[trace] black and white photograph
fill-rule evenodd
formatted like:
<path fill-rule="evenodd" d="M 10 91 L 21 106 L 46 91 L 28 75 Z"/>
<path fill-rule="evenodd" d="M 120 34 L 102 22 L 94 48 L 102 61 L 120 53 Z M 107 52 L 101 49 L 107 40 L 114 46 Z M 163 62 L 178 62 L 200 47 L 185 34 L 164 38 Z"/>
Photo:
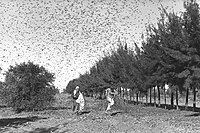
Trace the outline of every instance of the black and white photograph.
<path fill-rule="evenodd" d="M 200 0 L 0 0 L 0 133 L 200 133 Z"/>

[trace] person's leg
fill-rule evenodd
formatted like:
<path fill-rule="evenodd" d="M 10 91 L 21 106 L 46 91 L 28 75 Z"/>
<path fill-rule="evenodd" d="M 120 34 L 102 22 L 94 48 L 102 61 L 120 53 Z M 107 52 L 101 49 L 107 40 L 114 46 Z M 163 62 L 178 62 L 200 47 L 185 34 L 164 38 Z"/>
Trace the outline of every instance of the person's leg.
<path fill-rule="evenodd" d="M 114 99 L 113 98 L 109 98 L 108 101 L 108 105 L 106 111 L 111 110 L 111 106 L 114 105 Z"/>
<path fill-rule="evenodd" d="M 110 101 L 111 106 L 114 105 L 114 98 L 111 98 L 111 103 Z"/>
<path fill-rule="evenodd" d="M 72 111 L 74 112 L 76 108 L 76 103 L 74 99 L 72 102 Z"/>
<path fill-rule="evenodd" d="M 76 111 L 78 112 L 80 108 L 80 103 L 77 103 L 76 108 L 77 106 Z"/>
<path fill-rule="evenodd" d="M 107 99 L 108 103 L 106 111 L 110 110 L 111 108 L 111 100 L 112 100 L 109 96 Z"/>
<path fill-rule="evenodd" d="M 74 109 L 75 107 L 74 112 L 76 114 L 78 114 L 79 108 L 79 103 L 75 102 L 75 105 Z"/>
<path fill-rule="evenodd" d="M 109 101 L 107 107 L 106 111 L 110 110 L 111 108 L 111 103 Z"/>

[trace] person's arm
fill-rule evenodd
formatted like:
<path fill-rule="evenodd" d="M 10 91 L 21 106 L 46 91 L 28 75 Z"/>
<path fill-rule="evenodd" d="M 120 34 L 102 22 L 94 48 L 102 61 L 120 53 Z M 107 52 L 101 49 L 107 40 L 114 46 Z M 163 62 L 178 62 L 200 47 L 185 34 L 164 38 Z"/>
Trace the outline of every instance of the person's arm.
<path fill-rule="evenodd" d="M 118 94 L 118 93 L 115 89 L 113 93 L 112 91 L 111 94 L 115 95 L 114 96 Z"/>
<path fill-rule="evenodd" d="M 115 96 L 116 94 L 114 90 L 114 92 L 110 91 L 110 95 Z"/>

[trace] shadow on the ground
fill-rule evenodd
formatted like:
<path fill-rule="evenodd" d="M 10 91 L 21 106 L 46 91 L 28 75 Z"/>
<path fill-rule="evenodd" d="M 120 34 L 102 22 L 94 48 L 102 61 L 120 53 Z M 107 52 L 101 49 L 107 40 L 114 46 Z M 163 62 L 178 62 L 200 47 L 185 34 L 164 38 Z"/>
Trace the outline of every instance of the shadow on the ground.
<path fill-rule="evenodd" d="M 130 104 L 139 105 L 146 107 L 151 107 L 149 106 L 154 107 L 161 108 L 170 110 L 175 109 L 177 109 L 176 105 L 173 106 L 169 104 L 160 104 L 160 106 L 157 104 L 151 103 L 145 104 L 147 103 L 138 102 L 138 103 L 134 101 L 129 102 L 131 101 L 127 102 Z M 194 114 L 185 116 L 186 117 L 195 117 L 200 116 L 200 109 L 199 107 L 193 108 L 192 106 L 188 106 L 186 110 L 185 106 L 179 105 L 178 108 L 178 110 L 183 111 L 183 110 L 188 111 L 197 112 L 195 113 Z"/>
<path fill-rule="evenodd" d="M 200 115 L 199 111 L 198 113 L 194 113 L 189 115 L 185 115 L 185 117 L 195 117 L 200 116 Z"/>
<path fill-rule="evenodd" d="M 60 129 L 63 127 L 60 127 L 60 125 L 56 125 L 58 126 L 47 128 L 37 128 L 32 131 L 28 132 L 29 133 L 47 133 L 58 132 L 58 131 L 55 131 Z M 70 131 L 70 129 L 66 129 L 63 131 L 59 131 L 59 132 L 60 133 L 66 133 Z M 65 125 L 65 124 L 64 123 L 64 125 Z M 61 125 L 61 126 L 62 126 L 63 125 Z"/>
<path fill-rule="evenodd" d="M 118 114 L 121 114 L 123 112 L 121 111 L 115 111 L 117 112 L 113 112 L 109 115 L 114 116 Z"/>
<path fill-rule="evenodd" d="M 67 107 L 50 107 L 45 110 L 58 110 L 67 109 L 71 109 L 73 107 L 69 106 L 65 106 Z"/>
<path fill-rule="evenodd" d="M 87 114 L 91 112 L 89 110 L 85 110 L 81 112 L 80 111 L 79 115 Z"/>
<path fill-rule="evenodd" d="M 12 126 L 16 126 L 21 125 L 27 122 L 32 122 L 42 119 L 48 119 L 46 118 L 35 116 L 31 116 L 33 117 L 18 118 L 6 118 L 0 119 L 0 128 L 7 126 L 10 126 L 8 127 Z"/>
<path fill-rule="evenodd" d="M 188 106 L 186 110 L 185 107 L 186 106 L 178 106 L 179 111 L 180 110 L 191 111 L 196 112 L 200 112 L 200 108 L 198 107 L 197 106 L 194 110 L 194 108 L 190 106 Z M 173 109 L 177 109 L 176 105 L 172 106 L 168 104 L 167 105 L 163 104 L 159 104 L 161 105 L 159 107 L 157 103 L 156 106 L 156 107 L 170 109 L 168 110 Z"/>
<path fill-rule="evenodd" d="M 6 108 L 8 106 L 4 105 L 0 105 L 0 108 Z"/>

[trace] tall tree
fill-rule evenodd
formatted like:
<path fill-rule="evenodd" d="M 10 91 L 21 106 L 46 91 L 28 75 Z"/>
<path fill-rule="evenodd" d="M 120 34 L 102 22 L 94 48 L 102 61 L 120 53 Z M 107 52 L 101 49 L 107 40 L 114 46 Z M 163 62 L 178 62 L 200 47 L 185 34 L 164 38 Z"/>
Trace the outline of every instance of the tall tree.
<path fill-rule="evenodd" d="M 15 111 L 21 111 L 23 110 L 28 111 L 44 109 L 49 106 L 50 106 L 54 99 L 55 92 L 55 88 L 53 84 L 55 77 L 54 79 L 54 74 L 49 72 L 43 67 L 35 64 L 31 62 L 25 63 L 18 64 L 15 66 L 10 66 L 9 70 L 6 72 L 5 83 L 6 86 L 3 91 L 5 97 L 4 97 L 7 104 L 12 107 Z"/>

